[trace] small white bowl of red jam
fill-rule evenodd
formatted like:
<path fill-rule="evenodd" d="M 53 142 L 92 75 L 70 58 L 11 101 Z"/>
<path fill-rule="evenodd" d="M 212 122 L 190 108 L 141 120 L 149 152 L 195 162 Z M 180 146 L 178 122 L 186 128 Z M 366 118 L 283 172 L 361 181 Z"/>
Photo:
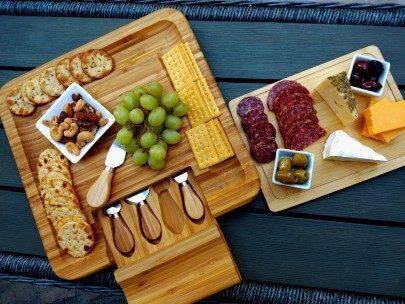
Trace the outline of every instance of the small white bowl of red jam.
<path fill-rule="evenodd" d="M 350 68 L 348 72 L 348 76 L 351 87 L 352 90 L 357 93 L 368 96 L 380 97 L 383 93 L 386 81 L 390 68 L 390 63 L 386 61 L 377 59 L 373 57 L 360 54 L 355 54 L 353 57 Z"/>

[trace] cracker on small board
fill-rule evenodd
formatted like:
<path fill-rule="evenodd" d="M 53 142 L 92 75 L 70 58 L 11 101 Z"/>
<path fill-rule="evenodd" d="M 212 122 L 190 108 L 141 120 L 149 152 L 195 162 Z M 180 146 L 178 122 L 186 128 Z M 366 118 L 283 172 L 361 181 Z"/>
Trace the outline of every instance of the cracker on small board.
<path fill-rule="evenodd" d="M 214 146 L 220 160 L 221 161 L 222 161 L 234 155 L 234 152 L 228 138 L 225 133 L 223 129 L 221 124 L 217 118 L 206 123 L 206 126 L 208 130 L 209 134 L 210 137 L 215 144 Z"/>
<path fill-rule="evenodd" d="M 204 97 L 204 100 L 209 111 L 211 115 L 211 119 L 220 116 L 221 113 L 219 108 L 205 79 L 206 78 L 201 78 L 197 80 L 197 84 Z"/>
<path fill-rule="evenodd" d="M 69 70 L 72 75 L 78 82 L 83 83 L 89 83 L 93 81 L 94 79 L 95 78 L 91 77 L 84 72 L 82 68 L 81 58 L 83 54 L 84 53 L 79 53 L 74 55 L 74 56 L 70 58 L 69 69 Z"/>
<path fill-rule="evenodd" d="M 208 108 L 204 99 L 204 95 L 199 88 L 196 82 L 191 82 L 188 86 L 178 93 L 179 97 L 182 102 L 187 104 L 188 108 L 187 116 L 189 120 L 192 127 L 195 127 L 213 118 Z"/>
<path fill-rule="evenodd" d="M 97 49 L 93 49 L 82 54 L 81 60 L 81 65 L 85 73 L 91 77 L 98 79 L 102 78 L 108 75 L 113 70 L 114 66 L 114 62 L 112 57 L 106 52 L 102 50 Z"/>
<path fill-rule="evenodd" d="M 10 90 L 6 98 L 6 103 L 8 108 L 13 114 L 21 116 L 26 116 L 31 114 L 35 111 L 36 107 L 34 103 L 29 100 L 28 98 L 23 96 L 20 85 Z"/>
<path fill-rule="evenodd" d="M 25 85 L 26 87 L 26 93 L 28 97 L 31 101 L 37 105 L 44 105 L 54 100 L 56 98 L 45 93 L 41 88 L 40 85 L 39 75 L 27 81 Z"/>
<path fill-rule="evenodd" d="M 51 67 L 46 69 L 40 74 L 40 86 L 42 90 L 43 91 L 47 94 L 54 97 L 58 97 L 64 92 L 65 88 L 59 81 L 56 76 L 56 69 L 55 67 Z"/>

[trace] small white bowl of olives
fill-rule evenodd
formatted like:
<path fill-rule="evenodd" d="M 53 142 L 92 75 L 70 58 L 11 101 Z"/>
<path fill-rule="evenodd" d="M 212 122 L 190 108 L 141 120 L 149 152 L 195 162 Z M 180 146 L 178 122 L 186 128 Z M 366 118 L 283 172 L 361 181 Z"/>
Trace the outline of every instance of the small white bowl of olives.
<path fill-rule="evenodd" d="M 286 149 L 277 149 L 273 172 L 272 181 L 275 184 L 295 188 L 306 190 L 311 187 L 312 177 L 314 162 L 314 156 L 311 152 L 298 151 Z"/>

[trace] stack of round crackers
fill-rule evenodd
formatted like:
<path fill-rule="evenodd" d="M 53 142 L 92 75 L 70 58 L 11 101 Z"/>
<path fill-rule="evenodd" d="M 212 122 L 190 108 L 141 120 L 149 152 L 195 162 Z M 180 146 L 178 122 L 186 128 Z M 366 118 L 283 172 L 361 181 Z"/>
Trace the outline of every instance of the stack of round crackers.
<path fill-rule="evenodd" d="M 95 240 L 93 232 L 83 212 L 80 208 L 79 202 L 74 190 L 68 160 L 55 149 L 46 149 L 39 156 L 37 167 L 40 193 L 44 204 L 47 217 L 51 222 L 57 234 L 57 240 L 60 247 L 69 254 L 74 257 L 83 257 L 93 248 Z"/>
<path fill-rule="evenodd" d="M 70 58 L 65 58 L 58 62 L 56 66 L 48 68 L 42 71 L 40 75 L 37 75 L 20 86 L 13 88 L 8 94 L 6 98 L 6 103 L 10 111 L 14 114 L 22 116 L 26 116 L 32 114 L 38 106 L 44 105 L 52 101 L 58 97 L 74 82 L 81 84 L 85 84 L 104 77 L 110 73 L 114 67 L 113 58 L 106 52 L 101 50 L 93 49 L 83 53 L 76 54 Z"/>

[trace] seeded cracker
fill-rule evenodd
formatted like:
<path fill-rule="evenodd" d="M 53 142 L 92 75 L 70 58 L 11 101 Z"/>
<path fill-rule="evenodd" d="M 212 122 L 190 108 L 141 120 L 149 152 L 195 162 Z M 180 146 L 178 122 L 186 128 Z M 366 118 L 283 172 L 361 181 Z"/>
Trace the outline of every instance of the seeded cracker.
<path fill-rule="evenodd" d="M 181 45 L 177 45 L 168 52 L 161 57 L 162 60 L 165 66 L 173 85 L 178 93 L 180 91 L 187 86 L 193 81 L 193 77 L 181 50 Z"/>
<path fill-rule="evenodd" d="M 212 117 L 207 106 L 206 105 L 203 94 L 200 90 L 198 86 L 194 81 L 181 91 L 179 93 L 180 100 L 188 105 L 188 109 L 187 116 L 192 126 L 193 127 L 197 126 L 211 119 Z"/>
<path fill-rule="evenodd" d="M 108 75 L 113 70 L 114 66 L 114 62 L 112 57 L 106 52 L 102 50 L 92 49 L 82 54 L 81 60 L 81 65 L 85 73 L 91 77 L 99 79 L 104 77 Z"/>
<path fill-rule="evenodd" d="M 21 89 L 20 87 L 14 87 L 8 94 L 6 98 L 6 103 L 8 108 L 12 113 L 17 115 L 24 116 L 32 114 L 35 110 L 35 104 L 32 103 L 28 98 L 24 98 L 22 94 Z"/>
<path fill-rule="evenodd" d="M 41 89 L 40 84 L 39 76 L 37 76 L 27 81 L 26 86 L 25 84 L 26 89 L 26 93 L 28 97 L 31 101 L 37 105 L 43 105 L 48 103 L 54 100 L 56 98 L 52 96 L 51 96 L 46 93 Z"/>
<path fill-rule="evenodd" d="M 63 86 L 68 87 L 73 83 L 77 81 L 70 72 L 69 69 L 70 60 L 69 58 L 65 58 L 59 62 L 56 67 L 56 76 L 57 78 Z"/>
<path fill-rule="evenodd" d="M 186 131 L 186 135 L 193 153 L 199 169 L 203 169 L 213 165 L 221 161 L 218 156 L 213 143 L 211 139 L 207 128 L 205 124 L 201 124 L 201 125 Z"/>
<path fill-rule="evenodd" d="M 59 96 L 64 92 L 65 88 L 59 81 L 56 76 L 56 69 L 55 67 L 51 67 L 41 72 L 39 80 L 41 89 L 47 94 L 54 97 L 58 97 Z"/>
<path fill-rule="evenodd" d="M 211 120 L 205 124 L 207 128 L 210 137 L 215 144 L 214 146 L 220 161 L 222 161 L 234 155 L 234 153 L 231 146 L 229 141 L 218 119 L 214 119 L 216 120 Z"/>
<path fill-rule="evenodd" d="M 82 83 L 88 83 L 93 82 L 94 78 L 88 75 L 83 71 L 82 66 L 81 60 L 83 53 L 79 53 L 74 55 L 74 56 L 70 58 L 69 69 L 70 72 L 74 78 L 78 81 Z"/>

